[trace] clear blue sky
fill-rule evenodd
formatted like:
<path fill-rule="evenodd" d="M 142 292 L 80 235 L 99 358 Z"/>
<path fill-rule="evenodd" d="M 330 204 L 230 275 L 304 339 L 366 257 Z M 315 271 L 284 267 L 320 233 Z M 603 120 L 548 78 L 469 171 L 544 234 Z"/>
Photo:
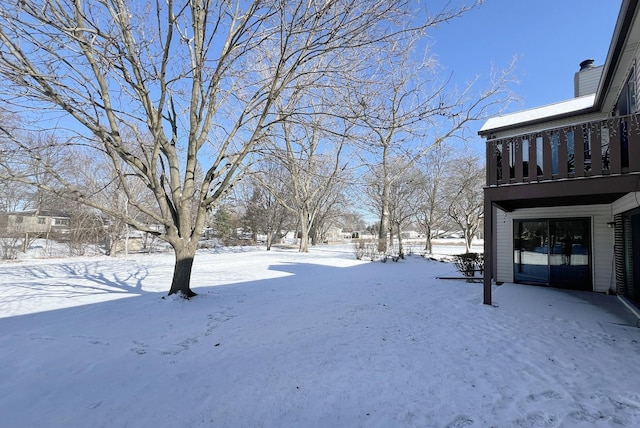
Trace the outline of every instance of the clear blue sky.
<path fill-rule="evenodd" d="M 595 65 L 602 65 L 606 58 L 621 2 L 620 0 L 486 0 L 483 4 L 460 18 L 441 26 L 430 33 L 432 47 L 431 52 L 437 55 L 440 64 L 448 72 L 453 72 L 455 81 L 462 82 L 476 75 L 486 76 L 492 64 L 499 68 L 505 68 L 514 56 L 518 57 L 515 75 L 518 81 L 511 89 L 521 100 L 509 107 L 510 112 L 561 101 L 573 97 L 573 77 L 581 61 L 590 58 L 595 59 Z"/>

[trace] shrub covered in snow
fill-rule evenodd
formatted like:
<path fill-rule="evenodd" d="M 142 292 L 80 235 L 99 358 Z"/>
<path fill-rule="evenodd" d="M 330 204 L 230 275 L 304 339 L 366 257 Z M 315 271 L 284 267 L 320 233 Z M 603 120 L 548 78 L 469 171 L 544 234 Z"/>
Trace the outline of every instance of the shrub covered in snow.
<path fill-rule="evenodd" d="M 482 276 L 484 269 L 484 259 L 482 253 L 467 253 L 454 256 L 454 263 L 457 269 L 466 277 L 474 277 L 477 271 Z"/>

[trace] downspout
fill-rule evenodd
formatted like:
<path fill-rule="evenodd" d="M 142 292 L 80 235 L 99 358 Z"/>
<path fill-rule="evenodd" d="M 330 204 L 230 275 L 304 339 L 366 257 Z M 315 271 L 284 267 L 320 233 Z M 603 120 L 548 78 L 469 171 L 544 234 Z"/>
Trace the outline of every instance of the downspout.
<path fill-rule="evenodd" d="M 489 136 L 487 134 L 486 139 L 486 161 L 485 165 L 486 182 L 487 186 L 484 190 L 484 222 L 483 226 L 484 234 L 484 252 L 483 257 L 484 261 L 483 284 L 483 303 L 487 305 L 492 305 L 491 284 L 493 273 L 493 204 L 487 194 L 488 187 L 490 183 L 490 173 L 492 154 L 490 150 Z"/>
<path fill-rule="evenodd" d="M 485 190 L 484 209 L 484 262 L 483 285 L 483 304 L 488 305 L 492 305 L 492 292 L 493 264 L 493 203 L 487 196 Z"/>

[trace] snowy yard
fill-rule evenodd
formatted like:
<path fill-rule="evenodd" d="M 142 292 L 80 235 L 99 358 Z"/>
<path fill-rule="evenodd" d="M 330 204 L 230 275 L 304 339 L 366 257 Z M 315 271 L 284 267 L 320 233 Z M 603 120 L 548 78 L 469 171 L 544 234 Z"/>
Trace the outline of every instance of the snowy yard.
<path fill-rule="evenodd" d="M 192 283 L 199 296 L 190 301 L 166 297 L 173 265 L 171 254 L 138 255 L 122 259 L 104 258 L 29 260 L 0 264 L 0 426 L 5 427 L 545 427 L 640 426 L 640 331 L 624 311 L 614 312 L 607 307 L 619 308 L 617 297 L 506 284 L 494 289 L 494 306 L 481 305 L 482 285 L 434 278 L 440 275 L 457 275 L 452 265 L 412 256 L 397 263 L 358 262 L 349 247 L 322 246 L 302 255 L 293 250 L 246 249 L 240 252 L 200 252 L 196 258 Z"/>

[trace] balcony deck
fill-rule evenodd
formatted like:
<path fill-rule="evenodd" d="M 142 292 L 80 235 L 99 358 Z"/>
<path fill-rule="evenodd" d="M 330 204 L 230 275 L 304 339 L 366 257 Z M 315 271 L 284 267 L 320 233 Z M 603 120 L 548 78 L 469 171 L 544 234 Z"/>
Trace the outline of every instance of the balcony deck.
<path fill-rule="evenodd" d="M 489 186 L 498 186 L 519 183 L 524 183 L 636 172 L 640 172 L 640 119 L 638 115 L 613 117 L 603 121 L 591 122 L 502 139 L 487 140 L 487 182 Z M 536 166 L 529 171 L 531 164 Z"/>
<path fill-rule="evenodd" d="M 626 192 L 640 190 L 640 130 L 640 115 L 627 115 L 506 138 L 487 140 L 487 186 L 484 193 L 492 202 L 520 200 L 516 207 L 553 205 L 563 200 L 568 204 L 575 205 L 581 203 L 610 203 Z M 516 208 L 515 204 L 503 203 L 503 208 Z"/>

